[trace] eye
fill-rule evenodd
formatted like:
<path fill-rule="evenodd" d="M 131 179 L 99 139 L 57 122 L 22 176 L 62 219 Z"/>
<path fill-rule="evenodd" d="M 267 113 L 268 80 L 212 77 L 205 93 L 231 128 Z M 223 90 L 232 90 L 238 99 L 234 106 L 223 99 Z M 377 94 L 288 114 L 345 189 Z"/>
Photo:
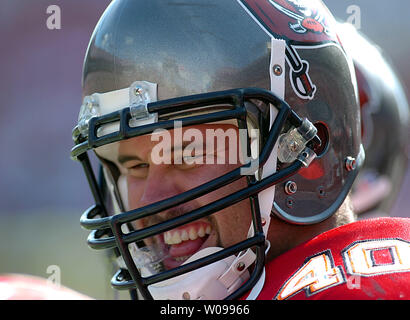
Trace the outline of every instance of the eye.
<path fill-rule="evenodd" d="M 197 155 L 193 155 L 185 156 L 183 158 L 183 163 L 188 164 L 190 164 L 198 162 L 203 162 L 206 156 L 206 154 L 195 154 Z"/>
<path fill-rule="evenodd" d="M 149 164 L 145 163 L 140 163 L 142 164 L 138 164 L 131 167 L 128 169 L 135 169 L 148 168 L 149 166 Z"/>
<path fill-rule="evenodd" d="M 190 155 L 184 155 L 182 158 L 182 163 L 178 165 L 178 168 L 182 170 L 190 169 L 195 168 L 201 166 L 206 163 L 206 154 L 201 153 L 203 152 L 198 152 L 198 153 Z"/>
<path fill-rule="evenodd" d="M 149 167 L 149 164 L 145 163 L 140 163 L 126 168 L 129 170 L 136 170 L 145 169 Z"/>
<path fill-rule="evenodd" d="M 135 177 L 139 178 L 143 178 L 147 175 L 147 171 L 149 167 L 149 164 L 147 163 L 136 163 L 138 164 L 131 165 L 127 165 L 126 168 L 129 174 Z"/>

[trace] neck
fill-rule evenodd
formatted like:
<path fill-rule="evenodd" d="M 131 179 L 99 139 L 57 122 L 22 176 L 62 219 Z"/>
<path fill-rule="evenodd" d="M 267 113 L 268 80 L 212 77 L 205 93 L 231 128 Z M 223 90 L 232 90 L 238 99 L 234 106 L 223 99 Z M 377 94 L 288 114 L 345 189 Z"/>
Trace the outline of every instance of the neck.
<path fill-rule="evenodd" d="M 324 232 L 355 221 L 355 215 L 350 204 L 350 198 L 348 197 L 336 213 L 324 221 L 318 224 L 302 226 L 288 223 L 281 220 L 275 216 L 272 216 L 268 234 L 268 239 L 271 243 L 271 248 L 268 253 L 267 257 L 267 261 L 271 260 L 283 253 L 307 241 Z"/>

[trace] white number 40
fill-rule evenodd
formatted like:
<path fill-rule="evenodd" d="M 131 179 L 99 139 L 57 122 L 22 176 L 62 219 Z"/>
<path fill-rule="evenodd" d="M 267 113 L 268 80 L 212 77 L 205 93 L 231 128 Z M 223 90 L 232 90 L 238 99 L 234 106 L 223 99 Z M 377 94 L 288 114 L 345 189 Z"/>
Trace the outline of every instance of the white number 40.
<path fill-rule="evenodd" d="M 371 240 L 355 242 L 342 251 L 343 258 L 346 268 L 348 274 L 355 276 L 369 277 L 389 273 L 406 272 L 410 271 L 410 243 L 400 239 L 388 239 L 384 240 Z M 281 288 L 275 298 L 279 300 L 284 300 L 304 290 L 307 296 L 309 296 L 332 287 L 346 282 L 346 278 L 341 266 L 335 266 L 331 252 L 327 250 L 308 259 L 292 276 Z"/>

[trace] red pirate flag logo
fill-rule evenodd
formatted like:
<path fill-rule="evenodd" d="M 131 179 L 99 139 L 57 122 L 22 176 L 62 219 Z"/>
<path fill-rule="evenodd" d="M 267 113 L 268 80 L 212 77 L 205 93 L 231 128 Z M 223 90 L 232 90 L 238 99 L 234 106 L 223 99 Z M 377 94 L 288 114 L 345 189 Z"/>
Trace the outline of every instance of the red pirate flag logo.
<path fill-rule="evenodd" d="M 296 23 L 289 23 L 289 26 L 294 32 L 302 34 L 309 32 L 317 33 L 320 34 L 324 33 L 329 34 L 329 30 L 326 24 L 325 15 L 319 9 L 310 7 L 312 1 L 302 0 L 287 0 L 287 2 L 293 6 L 293 10 L 289 9 L 275 1 L 269 0 L 269 1 L 275 8 L 296 21 Z"/>
<path fill-rule="evenodd" d="M 306 43 L 321 43 L 330 42 L 339 43 L 335 30 L 336 21 L 322 2 L 315 0 L 237 0 L 248 13 L 257 20 L 264 30 L 276 38 L 288 41 L 300 41 Z"/>

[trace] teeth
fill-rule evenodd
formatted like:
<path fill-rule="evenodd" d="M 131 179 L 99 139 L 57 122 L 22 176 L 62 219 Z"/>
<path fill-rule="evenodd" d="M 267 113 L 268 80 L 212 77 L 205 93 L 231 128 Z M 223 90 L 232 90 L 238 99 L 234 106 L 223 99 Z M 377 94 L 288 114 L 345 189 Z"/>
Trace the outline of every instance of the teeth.
<path fill-rule="evenodd" d="M 199 230 L 198 231 L 198 236 L 200 237 L 204 237 L 205 235 L 205 231 L 203 227 L 201 226 Z"/>
<path fill-rule="evenodd" d="M 164 235 L 164 242 L 167 244 L 171 245 L 175 244 L 179 244 L 184 241 L 192 240 L 196 240 L 199 237 L 204 237 L 209 234 L 211 233 L 211 226 L 207 224 L 206 229 L 204 226 L 200 226 L 199 230 L 193 227 L 192 227 L 188 230 L 185 229 L 181 231 L 179 230 L 167 231 Z"/>
<path fill-rule="evenodd" d="M 186 241 L 189 240 L 189 236 L 187 231 L 185 230 L 183 230 L 181 234 L 181 239 L 182 241 Z"/>
<path fill-rule="evenodd" d="M 198 234 L 197 233 L 192 227 L 189 231 L 189 236 L 190 240 L 196 240 L 198 238 Z"/>
<path fill-rule="evenodd" d="M 182 242 L 179 232 L 175 232 L 173 235 L 171 240 L 173 244 L 178 244 Z"/>

